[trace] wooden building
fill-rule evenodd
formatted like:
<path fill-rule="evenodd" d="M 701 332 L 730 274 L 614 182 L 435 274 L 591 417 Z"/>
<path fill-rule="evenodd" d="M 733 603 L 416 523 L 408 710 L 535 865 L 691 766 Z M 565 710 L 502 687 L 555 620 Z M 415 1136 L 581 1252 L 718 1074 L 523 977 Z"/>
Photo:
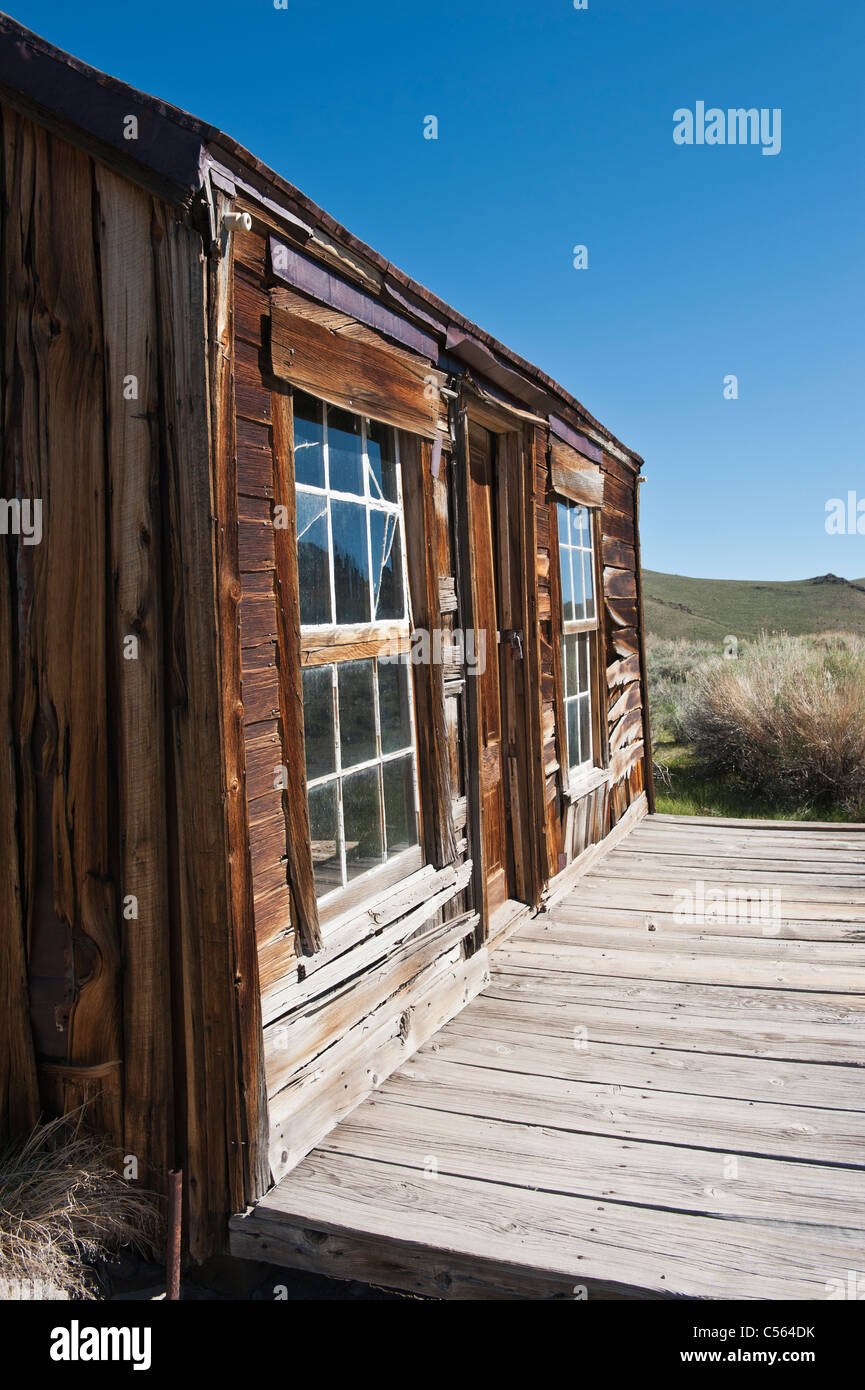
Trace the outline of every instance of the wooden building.
<path fill-rule="evenodd" d="M 396 269 L 224 134 L 71 58 L 7 18 L 0 18 L 0 115 L 2 119 L 2 496 L 6 535 L 0 577 L 0 977 L 0 1123 L 7 1132 L 87 1102 L 90 1121 L 139 1162 L 139 1181 L 163 1191 L 170 1168 L 183 1167 L 187 1249 L 196 1260 L 225 1247 L 229 1217 L 260 1197 L 483 987 L 495 947 L 612 832 L 652 809 L 637 525 L 641 460 L 563 388 Z"/>

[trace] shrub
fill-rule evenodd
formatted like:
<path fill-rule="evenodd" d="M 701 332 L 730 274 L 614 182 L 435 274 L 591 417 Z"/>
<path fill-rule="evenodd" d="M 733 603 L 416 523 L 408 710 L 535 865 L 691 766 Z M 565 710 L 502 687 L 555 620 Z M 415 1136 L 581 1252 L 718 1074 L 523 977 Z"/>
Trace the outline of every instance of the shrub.
<path fill-rule="evenodd" d="M 685 639 L 652 639 L 646 642 L 646 661 L 651 723 L 654 742 L 661 743 L 680 740 L 682 734 L 677 718 L 684 686 L 704 664 L 721 661 L 721 647 L 710 643 Z"/>
<path fill-rule="evenodd" d="M 693 744 L 700 769 L 707 775 L 730 773 L 746 788 L 782 804 L 833 806 L 854 812 L 865 802 L 865 640 L 840 633 L 816 637 L 762 636 L 735 660 L 715 662 L 693 673 L 675 712 L 684 737 Z"/>

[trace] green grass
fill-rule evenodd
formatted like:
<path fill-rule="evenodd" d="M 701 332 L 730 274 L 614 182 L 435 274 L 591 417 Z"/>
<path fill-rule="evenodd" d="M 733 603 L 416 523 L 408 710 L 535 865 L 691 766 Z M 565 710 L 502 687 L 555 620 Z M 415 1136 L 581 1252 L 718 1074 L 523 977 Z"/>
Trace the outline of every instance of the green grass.
<path fill-rule="evenodd" d="M 732 635 L 741 640 L 757 637 L 762 631 L 800 635 L 844 631 L 865 637 L 865 580 L 849 581 L 831 575 L 785 583 L 702 579 L 643 570 L 646 630 L 649 635 L 665 639 L 688 639 L 712 643 L 720 651 L 725 636 Z"/>
<path fill-rule="evenodd" d="M 690 746 L 672 742 L 660 742 L 654 748 L 656 810 L 660 813 L 687 816 L 802 821 L 831 821 L 840 823 L 863 820 L 863 813 L 846 813 L 836 808 L 780 807 L 765 799 L 757 798 L 739 785 L 731 775 L 707 777 L 695 766 L 695 750 Z"/>

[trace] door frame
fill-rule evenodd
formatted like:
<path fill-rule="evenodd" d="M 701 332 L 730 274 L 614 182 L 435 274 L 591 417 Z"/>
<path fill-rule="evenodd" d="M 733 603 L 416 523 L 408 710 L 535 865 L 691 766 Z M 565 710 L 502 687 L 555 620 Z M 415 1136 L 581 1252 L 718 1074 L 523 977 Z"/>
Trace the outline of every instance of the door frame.
<path fill-rule="evenodd" d="M 470 383 L 464 383 L 457 407 L 456 454 L 458 465 L 457 527 L 465 558 L 459 578 L 463 628 L 476 630 L 479 557 L 470 541 L 473 533 L 469 424 L 480 426 L 494 436 L 498 502 L 493 540 L 496 566 L 497 610 L 501 630 L 520 632 L 523 657 L 518 658 L 514 647 L 499 642 L 500 693 L 502 728 L 502 774 L 506 784 L 509 850 L 513 860 L 513 892 L 518 901 L 537 907 L 546 879 L 542 868 L 545 840 L 542 757 L 542 703 L 539 682 L 535 516 L 536 459 L 539 427 L 545 431 L 547 422 L 494 400 Z M 481 916 L 479 939 L 487 941 L 490 932 L 483 845 L 481 766 L 482 741 L 478 687 L 471 676 L 466 681 L 466 732 L 468 747 L 467 820 L 473 864 L 472 879 L 474 904 Z"/>

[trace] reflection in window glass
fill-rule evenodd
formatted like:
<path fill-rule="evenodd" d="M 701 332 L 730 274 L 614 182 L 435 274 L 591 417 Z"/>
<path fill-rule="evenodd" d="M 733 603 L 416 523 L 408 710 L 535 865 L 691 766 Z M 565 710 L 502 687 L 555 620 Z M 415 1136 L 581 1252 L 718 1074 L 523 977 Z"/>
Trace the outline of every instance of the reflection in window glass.
<path fill-rule="evenodd" d="M 390 502 L 397 502 L 397 486 L 396 463 L 394 448 L 394 437 L 392 428 L 375 421 L 369 421 L 367 428 L 367 449 L 370 467 L 374 480 L 370 488 L 371 496 L 381 497 Z"/>
<path fill-rule="evenodd" d="M 403 657 L 399 662 L 379 661 L 378 667 L 379 704 L 382 752 L 386 754 L 411 746 L 411 717 L 409 703 L 408 661 Z"/>
<path fill-rule="evenodd" d="M 342 783 L 345 837 L 346 871 L 349 881 L 385 860 L 382 839 L 380 787 L 380 771 L 378 766 L 346 775 Z"/>
<path fill-rule="evenodd" d="M 413 780 L 413 758 L 409 755 L 384 763 L 383 768 L 383 777 L 387 849 L 389 853 L 399 852 L 417 843 L 417 821 Z"/>
<path fill-rule="evenodd" d="M 295 458 L 301 622 L 306 634 L 316 626 L 305 650 L 326 649 L 327 661 L 302 668 L 310 828 L 317 897 L 325 897 L 419 842 L 412 684 L 407 656 L 385 659 L 377 651 L 387 651 L 397 622 L 408 640 L 408 606 L 405 586 L 397 438 L 396 430 L 296 392 L 294 396 Z M 372 654 L 359 658 L 349 654 L 360 643 Z M 344 635 L 319 630 L 332 627 L 348 628 Z M 346 652 L 346 659 L 333 661 L 334 652 Z"/>
<path fill-rule="evenodd" d="M 302 677 L 307 780 L 313 780 L 336 771 L 333 690 L 333 668 L 330 664 L 303 669 Z"/>
<path fill-rule="evenodd" d="M 360 417 L 331 406 L 327 411 L 327 434 L 330 486 L 332 491 L 354 493 L 363 496 L 363 454 Z"/>
<path fill-rule="evenodd" d="M 373 660 L 342 662 L 338 667 L 338 697 L 341 763 L 345 769 L 376 758 L 376 739 L 373 685 Z"/>
<path fill-rule="evenodd" d="M 563 609 L 562 661 L 566 751 L 569 769 L 578 770 L 592 765 L 591 652 L 592 634 L 586 629 L 587 623 L 597 627 L 594 568 L 593 514 L 588 508 L 569 500 L 557 500 L 560 567 Z M 573 631 L 577 624 L 582 624 L 583 631 Z"/>
<path fill-rule="evenodd" d="M 374 611 L 377 620 L 399 619 L 404 616 L 402 573 L 402 562 L 396 514 L 372 511 L 370 515 Z"/>
<path fill-rule="evenodd" d="M 590 661 L 591 633 L 565 633 L 562 640 L 564 699 L 568 764 L 570 769 L 579 769 L 591 764 L 592 756 Z"/>
<path fill-rule="evenodd" d="M 594 561 L 591 512 L 585 507 L 572 502 L 559 500 L 557 504 L 559 537 L 559 549 L 564 623 L 595 619 L 594 582 Z"/>
<path fill-rule="evenodd" d="M 301 621 L 303 625 L 341 625 L 401 621 L 407 617 L 403 565 L 396 432 L 392 427 L 371 421 L 298 392 L 294 394 L 295 472 L 299 532 L 298 551 L 301 587 Z M 345 493 L 355 493 L 357 502 L 347 500 Z"/>
<path fill-rule="evenodd" d="M 318 897 L 331 892 L 418 842 L 418 825 L 410 664 L 406 656 L 393 661 L 370 658 L 306 668 L 303 673 L 304 706 L 306 726 L 309 808 Z"/>
<path fill-rule="evenodd" d="M 294 451 L 295 483 L 324 488 L 324 462 L 322 412 L 322 402 L 302 393 L 296 393 L 294 397 Z"/>
<path fill-rule="evenodd" d="M 312 855 L 316 892 L 320 896 L 341 886 L 342 880 L 338 835 L 337 784 L 332 782 L 309 789 L 308 797 Z"/>
<path fill-rule="evenodd" d="M 563 666 L 564 670 L 564 690 L 566 696 L 575 694 L 577 690 L 577 670 L 576 643 L 573 638 L 566 637 L 563 644 L 564 654 Z"/>
<path fill-rule="evenodd" d="M 561 548 L 560 553 L 563 618 L 565 622 L 574 621 L 574 611 L 573 588 L 569 549 Z"/>
<path fill-rule="evenodd" d="M 334 588 L 336 604 L 336 624 L 342 624 L 370 621 L 369 596 L 369 562 L 365 507 L 351 502 L 333 501 L 331 505 L 331 516 L 333 543 Z"/>
<path fill-rule="evenodd" d="M 301 624 L 319 624 L 330 620 L 331 613 L 327 531 L 326 500 L 313 494 L 297 492 L 298 568 Z"/>
<path fill-rule="evenodd" d="M 595 616 L 594 595 L 593 560 L 591 550 L 584 550 L 582 555 L 583 567 L 583 577 L 585 600 L 585 617 L 592 620 Z"/>

